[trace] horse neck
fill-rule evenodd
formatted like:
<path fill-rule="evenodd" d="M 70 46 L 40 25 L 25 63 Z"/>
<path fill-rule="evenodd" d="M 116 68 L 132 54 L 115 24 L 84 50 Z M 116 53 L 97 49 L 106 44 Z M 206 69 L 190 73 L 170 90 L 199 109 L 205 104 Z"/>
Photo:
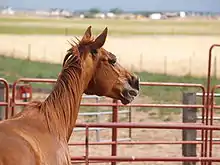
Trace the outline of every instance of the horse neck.
<path fill-rule="evenodd" d="M 45 101 L 43 110 L 44 110 L 48 127 L 49 130 L 60 138 L 64 138 L 68 141 L 70 137 L 77 118 L 80 104 L 83 92 L 84 92 L 84 84 L 86 83 L 83 75 L 81 71 L 81 70 L 68 69 L 64 69 L 61 73 L 54 88 L 54 89 Z"/>

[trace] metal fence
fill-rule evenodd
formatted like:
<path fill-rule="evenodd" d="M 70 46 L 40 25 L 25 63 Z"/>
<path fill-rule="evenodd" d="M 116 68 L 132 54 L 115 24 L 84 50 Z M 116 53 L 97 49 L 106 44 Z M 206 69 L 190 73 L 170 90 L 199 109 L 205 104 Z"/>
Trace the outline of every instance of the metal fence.
<path fill-rule="evenodd" d="M 200 161 L 203 163 L 213 161 L 211 162 L 219 161 L 220 159 L 216 158 L 209 157 L 206 155 L 212 151 L 210 147 L 208 151 L 208 146 L 213 145 L 213 140 L 207 141 L 206 138 L 212 138 L 206 134 L 205 135 L 206 131 L 220 130 L 220 127 L 216 126 L 208 125 L 205 122 L 200 124 L 192 123 L 128 123 L 118 123 L 119 107 L 125 107 L 129 108 L 134 107 L 147 107 L 170 108 L 202 108 L 203 117 L 207 109 L 205 102 L 205 87 L 200 84 L 182 83 L 160 82 L 141 82 L 141 86 L 163 86 L 178 87 L 197 88 L 201 90 L 203 96 L 202 99 L 202 104 L 138 104 L 134 104 L 124 105 L 115 100 L 111 103 L 81 103 L 81 106 L 89 106 L 102 107 L 104 106 L 111 107 L 113 111 L 111 112 L 99 112 L 95 113 L 91 112 L 83 115 L 96 115 L 100 113 L 108 114 L 111 113 L 112 115 L 112 123 L 85 123 L 77 124 L 75 130 L 85 131 L 86 137 L 85 139 L 89 138 L 89 130 L 101 130 L 107 128 L 112 128 L 112 139 L 109 141 L 104 141 L 90 142 L 87 140 L 85 140 L 85 143 L 79 142 L 69 144 L 70 146 L 75 145 L 85 145 L 85 156 L 79 157 L 72 157 L 72 162 L 79 163 L 83 161 L 87 164 L 90 162 L 112 162 L 113 165 L 117 162 L 126 161 L 181 161 L 188 162 L 186 161 L 195 162 Z M 181 157 L 177 158 L 169 157 L 168 158 L 162 157 L 158 158 L 146 157 L 117 157 L 117 149 L 118 145 L 145 145 L 147 144 L 197 144 L 201 144 L 201 153 L 200 157 Z M 131 129 L 140 128 L 152 129 L 150 128 L 159 129 L 178 129 L 183 130 L 187 129 L 190 130 L 195 129 L 200 130 L 203 136 L 200 142 L 196 141 L 188 141 L 184 140 L 180 141 L 144 141 L 140 142 L 132 141 L 120 141 L 117 137 L 119 128 L 127 128 Z M 18 80 L 13 84 L 11 101 L 9 105 L 12 115 L 14 115 L 16 106 L 24 106 L 28 104 L 28 102 L 17 102 L 15 98 L 16 86 L 19 82 L 38 82 L 53 83 L 57 80 L 51 79 L 36 79 L 24 78 Z M 90 157 L 88 154 L 90 145 L 111 145 L 111 156 L 107 157 L 100 156 Z M 202 119 L 205 121 L 205 118 Z M 89 96 L 87 97 L 93 98 Z M 123 113 L 123 111 L 120 112 Z"/>

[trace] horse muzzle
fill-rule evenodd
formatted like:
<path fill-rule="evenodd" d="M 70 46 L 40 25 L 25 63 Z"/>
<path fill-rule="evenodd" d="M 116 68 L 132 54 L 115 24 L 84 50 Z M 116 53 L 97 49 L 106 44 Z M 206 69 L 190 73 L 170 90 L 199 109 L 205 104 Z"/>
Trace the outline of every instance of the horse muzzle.
<path fill-rule="evenodd" d="M 124 105 L 131 103 L 134 99 L 139 93 L 139 78 L 132 76 L 131 79 L 130 79 L 126 82 L 123 90 L 121 94 L 122 98 L 121 100 L 122 104 L 126 104 Z"/>

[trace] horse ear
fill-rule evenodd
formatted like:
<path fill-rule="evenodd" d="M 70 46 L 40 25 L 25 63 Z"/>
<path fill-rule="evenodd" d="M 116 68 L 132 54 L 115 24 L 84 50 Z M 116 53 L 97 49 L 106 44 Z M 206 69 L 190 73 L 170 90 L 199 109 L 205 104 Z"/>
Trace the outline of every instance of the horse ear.
<path fill-rule="evenodd" d="M 99 49 L 100 48 L 104 45 L 107 35 L 108 31 L 107 26 L 102 33 L 96 38 L 94 42 L 91 46 L 91 48 L 95 50 L 95 49 Z"/>
<path fill-rule="evenodd" d="M 91 26 L 89 26 L 85 32 L 83 37 L 82 40 L 89 40 L 91 37 Z"/>

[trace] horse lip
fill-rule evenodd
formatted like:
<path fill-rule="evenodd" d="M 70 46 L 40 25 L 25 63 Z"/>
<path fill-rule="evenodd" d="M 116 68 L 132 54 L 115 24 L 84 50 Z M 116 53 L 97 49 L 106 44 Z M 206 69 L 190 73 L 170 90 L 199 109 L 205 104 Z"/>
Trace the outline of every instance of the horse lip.
<path fill-rule="evenodd" d="M 134 97 L 128 97 L 130 98 L 126 97 L 122 97 L 121 101 L 123 105 L 124 104 L 125 105 L 131 103 L 134 99 Z"/>
<path fill-rule="evenodd" d="M 122 97 L 121 101 L 124 105 L 125 104 L 131 103 L 138 94 L 138 90 L 132 89 L 127 89 L 125 88 L 122 93 L 121 96 Z"/>

